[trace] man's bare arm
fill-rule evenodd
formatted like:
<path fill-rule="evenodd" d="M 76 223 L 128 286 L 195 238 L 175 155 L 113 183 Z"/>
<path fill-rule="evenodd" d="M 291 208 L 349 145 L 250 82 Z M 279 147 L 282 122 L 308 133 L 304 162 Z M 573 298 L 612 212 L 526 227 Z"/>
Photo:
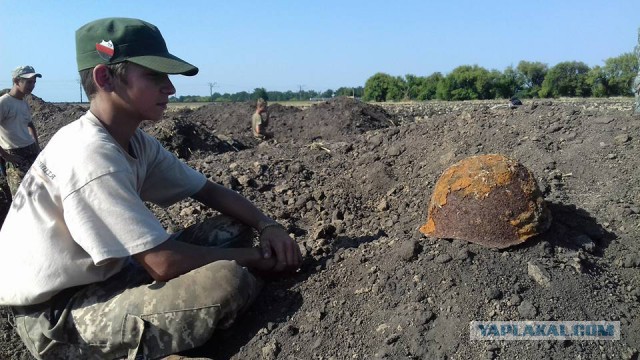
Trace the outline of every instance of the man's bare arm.
<path fill-rule="evenodd" d="M 273 268 L 276 264 L 275 259 L 264 259 L 261 254 L 259 249 L 255 248 L 219 248 L 203 247 L 170 239 L 154 248 L 140 253 L 133 256 L 136 261 L 141 264 L 156 281 L 167 281 L 200 267 L 215 261 L 222 260 L 235 260 L 239 265 L 258 270 L 268 270 Z"/>

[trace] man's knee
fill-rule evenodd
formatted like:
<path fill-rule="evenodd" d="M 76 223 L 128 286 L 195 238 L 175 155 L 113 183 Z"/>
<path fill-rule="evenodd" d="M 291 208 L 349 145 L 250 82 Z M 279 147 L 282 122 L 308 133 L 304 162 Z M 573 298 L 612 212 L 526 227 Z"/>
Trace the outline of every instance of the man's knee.
<path fill-rule="evenodd" d="M 194 270 L 198 285 L 202 287 L 199 293 L 207 298 L 212 305 L 219 305 L 221 313 L 220 321 L 218 327 L 225 328 L 232 324 L 238 314 L 244 312 L 251 304 L 257 295 L 261 288 L 261 282 L 257 279 L 245 268 L 239 265 L 234 261 L 230 261 L 222 260 L 206 265 L 201 268 Z"/>
<path fill-rule="evenodd" d="M 248 294 L 256 285 L 256 280 L 252 274 L 245 268 L 239 265 L 234 261 L 221 260 L 214 262 L 194 271 L 200 271 L 206 274 L 207 280 L 197 281 L 204 286 L 208 293 L 213 294 L 218 294 L 221 298 L 220 302 L 224 302 L 223 298 L 228 296 L 232 298 Z"/>

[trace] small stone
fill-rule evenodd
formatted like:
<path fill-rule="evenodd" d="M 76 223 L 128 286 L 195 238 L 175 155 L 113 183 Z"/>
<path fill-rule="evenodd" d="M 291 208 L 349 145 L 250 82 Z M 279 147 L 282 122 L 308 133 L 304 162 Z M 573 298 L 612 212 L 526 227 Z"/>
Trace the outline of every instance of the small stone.
<path fill-rule="evenodd" d="M 245 175 L 240 175 L 242 176 L 238 177 L 238 181 L 242 186 L 246 186 L 245 187 L 250 185 L 251 179 L 249 176 Z"/>
<path fill-rule="evenodd" d="M 517 308 L 519 314 L 525 319 L 533 319 L 537 314 L 537 310 L 535 306 L 529 301 L 528 300 L 524 300 Z"/>
<path fill-rule="evenodd" d="M 392 146 L 388 149 L 388 152 L 387 152 L 389 156 L 397 156 L 401 154 L 401 150 L 398 147 Z"/>
<path fill-rule="evenodd" d="M 521 304 L 522 300 L 521 296 L 517 294 L 512 294 L 509 299 L 509 303 L 513 306 L 517 306 Z"/>
<path fill-rule="evenodd" d="M 378 204 L 376 207 L 377 210 L 381 212 L 385 211 L 389 209 L 389 207 L 388 203 L 386 199 L 382 199 Z"/>
<path fill-rule="evenodd" d="M 274 360 L 276 359 L 279 352 L 280 351 L 278 342 L 276 340 L 272 340 L 269 342 L 261 349 L 262 353 L 262 359 L 267 360 Z"/>
<path fill-rule="evenodd" d="M 180 216 L 183 217 L 187 217 L 193 215 L 195 210 L 194 208 L 190 206 L 185 208 L 180 211 Z"/>
<path fill-rule="evenodd" d="M 622 261 L 622 266 L 625 268 L 639 267 L 640 265 L 640 255 L 636 254 L 627 254 Z"/>
<path fill-rule="evenodd" d="M 456 260 L 465 260 L 469 258 L 470 257 L 470 253 L 468 249 L 460 249 L 462 250 L 458 251 L 455 257 Z"/>
<path fill-rule="evenodd" d="M 414 260 L 420 251 L 419 243 L 417 241 L 412 239 L 413 240 L 404 241 L 400 242 L 400 245 L 397 251 L 397 253 L 401 260 L 408 262 Z"/>
<path fill-rule="evenodd" d="M 388 324 L 384 323 L 382 324 L 381 324 L 376 328 L 376 332 L 383 333 L 391 327 Z"/>
<path fill-rule="evenodd" d="M 446 254 L 441 254 L 436 257 L 434 261 L 439 264 L 443 264 L 448 262 L 452 260 L 452 258 L 450 255 Z"/>
<path fill-rule="evenodd" d="M 614 143 L 619 144 L 623 144 L 631 140 L 631 137 L 627 134 L 621 134 L 614 137 Z"/>
<path fill-rule="evenodd" d="M 527 263 L 528 267 L 528 273 L 533 279 L 535 281 L 540 285 L 544 287 L 550 287 L 550 276 L 548 272 L 541 266 L 535 262 L 532 261 Z"/>

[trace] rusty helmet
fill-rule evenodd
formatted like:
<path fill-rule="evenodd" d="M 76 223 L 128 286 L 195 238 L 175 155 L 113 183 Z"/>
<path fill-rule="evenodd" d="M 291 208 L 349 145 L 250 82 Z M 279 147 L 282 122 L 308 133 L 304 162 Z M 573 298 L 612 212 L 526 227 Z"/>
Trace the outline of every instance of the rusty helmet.
<path fill-rule="evenodd" d="M 499 154 L 488 154 L 465 158 L 445 170 L 436 183 L 429 205 L 427 222 L 419 229 L 424 234 L 429 236 L 464 240 L 494 248 L 504 248 L 521 243 L 547 230 L 551 222 L 551 216 L 534 177 L 528 169 L 516 161 Z"/>

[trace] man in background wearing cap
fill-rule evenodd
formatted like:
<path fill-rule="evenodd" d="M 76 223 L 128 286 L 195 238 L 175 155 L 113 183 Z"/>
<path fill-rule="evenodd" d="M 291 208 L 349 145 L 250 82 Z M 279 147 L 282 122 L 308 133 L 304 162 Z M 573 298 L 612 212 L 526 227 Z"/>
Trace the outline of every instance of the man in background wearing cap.
<path fill-rule="evenodd" d="M 263 213 L 244 197 L 211 181 L 164 149 L 160 143 L 140 129 L 141 121 L 160 121 L 175 89 L 167 74 L 196 75 L 198 68 L 169 53 L 163 38 L 156 26 L 137 19 L 107 18 L 88 23 L 76 31 L 76 56 L 82 84 L 90 100 L 90 110 L 77 120 L 62 128 L 53 136 L 25 177 L 15 197 L 0 234 L 0 304 L 13 306 L 17 332 L 36 359 L 155 359 L 201 345 L 209 339 L 216 328 L 231 326 L 237 314 L 248 307 L 260 289 L 260 282 L 253 272 L 269 271 L 275 274 L 298 269 L 302 260 L 299 247 L 284 228 Z M 188 196 L 223 214 L 169 235 L 144 202 L 150 202 L 166 207 Z M 259 246 L 253 247 L 254 229 L 258 234 Z"/>
<path fill-rule="evenodd" d="M 7 180 L 12 196 L 16 193 L 21 181 L 40 151 L 37 133 L 32 121 L 31 113 L 25 97 L 31 94 L 36 84 L 36 78 L 42 78 L 41 74 L 35 72 L 34 67 L 26 65 L 18 67 L 12 71 L 12 87 L 9 93 L 0 97 L 0 156 L 6 163 L 6 170 Z"/>

